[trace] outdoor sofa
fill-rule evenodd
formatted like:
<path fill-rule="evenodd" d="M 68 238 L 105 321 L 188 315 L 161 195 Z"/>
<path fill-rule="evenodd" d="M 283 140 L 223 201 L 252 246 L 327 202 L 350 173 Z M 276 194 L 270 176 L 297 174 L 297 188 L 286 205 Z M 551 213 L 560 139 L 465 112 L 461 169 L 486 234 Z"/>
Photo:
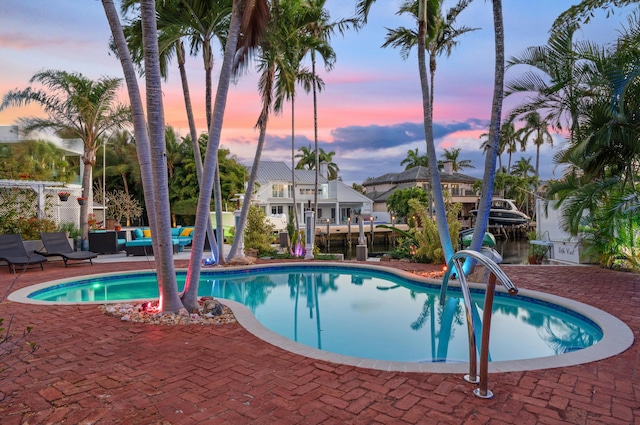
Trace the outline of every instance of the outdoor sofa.
<path fill-rule="evenodd" d="M 125 247 L 127 255 L 153 255 L 153 250 L 151 232 L 149 228 L 137 228 L 132 231 L 132 240 L 126 242 Z M 183 251 L 184 247 L 191 244 L 192 242 L 193 227 L 179 227 L 171 229 L 173 249 L 175 253 Z"/>

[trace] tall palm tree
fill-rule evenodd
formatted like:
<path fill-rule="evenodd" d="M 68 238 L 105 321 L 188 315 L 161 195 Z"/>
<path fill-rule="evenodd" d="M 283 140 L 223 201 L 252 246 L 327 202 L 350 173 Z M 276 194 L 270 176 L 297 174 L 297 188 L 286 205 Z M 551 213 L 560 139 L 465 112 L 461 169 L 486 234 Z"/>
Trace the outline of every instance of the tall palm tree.
<path fill-rule="evenodd" d="M 113 0 L 101 0 L 112 33 L 127 85 L 133 119 L 137 153 L 140 164 L 146 208 L 152 230 L 157 237 L 153 238 L 154 257 L 159 276 L 160 301 L 159 306 L 160 310 L 166 312 L 177 312 L 184 306 L 179 297 L 173 259 L 168 202 L 168 196 L 162 197 L 162 191 L 155 188 L 155 183 L 161 183 L 156 178 L 155 173 L 166 173 L 166 164 L 161 164 L 163 168 L 158 167 L 158 158 L 153 158 L 151 146 L 151 138 L 158 135 L 159 124 L 155 118 L 153 136 L 147 130 L 144 109 L 134 66 Z M 145 38 L 145 56 L 145 63 L 158 62 L 157 49 L 153 49 L 156 34 L 155 27 L 155 10 L 151 1 L 145 0 L 141 9 Z M 158 96 L 159 81 L 153 81 L 149 90 Z M 148 104 L 151 109 L 157 108 L 161 97 L 156 97 Z M 154 139 L 156 156 L 161 146 L 158 139 Z M 158 210 L 165 210 L 163 220 L 157 220 Z M 150 70 L 150 77 L 159 78 L 158 72 Z M 159 140 L 163 141 L 161 132 Z M 158 199 L 158 208 L 155 207 Z"/>
<path fill-rule="evenodd" d="M 282 102 L 285 92 L 284 85 L 295 79 L 291 77 L 292 70 L 290 57 L 287 52 L 287 47 L 296 47 L 286 43 L 295 40 L 299 28 L 290 27 L 291 17 L 286 16 L 286 10 L 294 10 L 288 6 L 294 6 L 277 0 L 270 4 L 270 18 L 263 36 L 260 42 L 260 47 L 258 55 L 258 68 L 260 75 L 258 86 L 262 100 L 262 108 L 256 125 L 259 129 L 260 133 L 246 191 L 245 201 L 241 210 L 236 234 L 244 232 L 245 225 L 249 211 L 250 200 L 256 180 L 266 134 L 270 114 L 276 100 Z M 233 258 L 238 250 L 239 238 L 234 238 L 229 254 L 229 258 Z"/>
<path fill-rule="evenodd" d="M 225 45 L 223 63 L 221 68 L 209 133 L 209 139 L 204 162 L 204 172 L 201 184 L 196 215 L 196 228 L 204 230 L 210 217 L 209 208 L 214 181 L 214 172 L 217 168 L 221 134 L 226 101 L 231 79 L 239 56 L 241 60 L 253 51 L 259 42 L 267 22 L 268 10 L 266 0 L 234 0 L 227 39 Z M 197 291 L 201 267 L 201 259 L 196 257 L 192 254 L 189 261 L 189 270 L 187 275 L 183 302 L 187 308 L 198 308 Z M 196 248 L 204 245 L 204 232 L 196 232 L 193 243 Z M 251 191 L 247 190 L 247 206 L 250 202 Z M 238 227 L 237 232 L 244 231 Z"/>
<path fill-rule="evenodd" d="M 452 168 L 453 172 L 458 172 L 467 168 L 476 168 L 472 164 L 470 160 L 458 160 L 459 155 L 461 151 L 461 148 L 452 148 L 451 150 L 445 149 L 442 156 L 446 161 L 450 161 L 452 164 Z"/>
<path fill-rule="evenodd" d="M 432 119 L 433 115 L 430 90 L 429 77 L 427 72 L 426 55 L 428 40 L 432 40 L 436 32 L 441 0 L 418 0 L 414 16 L 417 24 L 416 41 L 418 60 L 418 69 L 420 77 L 423 106 L 423 117 L 426 140 L 427 156 L 429 160 L 429 168 L 432 196 L 434 200 L 438 231 L 445 256 L 446 261 L 453 256 L 453 248 L 446 218 L 446 211 L 435 149 L 435 144 L 433 134 L 433 124 Z M 356 7 L 365 22 L 369 10 L 374 0 L 359 0 Z"/>
<path fill-rule="evenodd" d="M 466 33 L 478 30 L 478 28 L 472 28 L 465 26 L 457 28 L 453 26 L 458 16 L 469 4 L 473 0 L 461 0 L 443 16 L 442 8 L 443 0 L 438 0 L 434 5 L 434 15 L 427 28 L 427 41 L 426 46 L 429 56 L 430 86 L 431 84 L 430 105 L 433 110 L 435 76 L 437 65 L 437 57 L 445 53 L 448 58 L 459 42 L 458 38 Z M 394 47 L 400 48 L 402 59 L 408 59 L 411 50 L 417 43 L 417 33 L 415 29 L 409 29 L 405 27 L 394 29 L 388 29 L 386 39 L 382 47 Z M 405 0 L 397 13 L 399 15 L 408 14 L 417 19 L 420 0 Z"/>
<path fill-rule="evenodd" d="M 517 131 L 518 136 L 521 138 L 523 145 L 533 136 L 532 141 L 536 149 L 536 154 L 535 175 L 539 177 L 539 167 L 540 147 L 546 143 L 553 145 L 553 139 L 550 132 L 548 130 L 548 125 L 546 121 L 542 119 L 538 112 L 534 111 L 527 114 L 522 120 L 525 121 L 525 126 Z"/>
<path fill-rule="evenodd" d="M 259 47 L 258 68 L 260 72 L 259 89 L 262 100 L 262 108 L 256 125 L 260 132 L 253 164 L 247 185 L 245 201 L 241 209 L 238 227 L 236 230 L 237 234 L 244 232 L 251 197 L 257 176 L 258 169 L 265 140 L 268 121 L 272 110 L 279 111 L 287 93 L 292 93 L 291 87 L 296 83 L 296 69 L 298 58 L 294 53 L 298 51 L 299 33 L 305 22 L 299 1 L 293 0 L 276 0 L 269 5 L 271 18 Z M 229 257 L 235 257 L 239 245 L 239 238 L 235 238 L 230 250 Z M 294 212 L 297 218 L 297 212 L 294 204 Z"/>
<path fill-rule="evenodd" d="M 194 117 L 185 65 L 185 52 L 183 39 L 188 39 L 191 55 L 202 53 L 205 75 L 205 112 L 207 127 L 210 127 L 211 113 L 213 57 L 212 48 L 212 40 L 217 39 L 224 43 L 229 25 L 229 18 L 231 11 L 231 0 L 212 2 L 204 0 L 181 0 L 170 2 L 158 2 L 156 6 L 159 26 L 160 64 L 164 77 L 168 75 L 168 62 L 175 52 L 180 73 L 187 116 L 193 148 L 197 176 L 200 180 L 203 169 Z M 128 37 L 130 49 L 134 51 L 134 56 L 139 64 L 142 60 L 141 49 L 141 33 L 139 20 L 135 20 L 124 30 Z M 217 227 L 222 227 L 222 207 L 219 171 L 216 167 L 214 178 L 214 192 L 217 223 Z M 138 0 L 124 0 L 122 7 L 123 14 L 127 13 L 138 4 Z M 214 241 L 214 237 L 210 222 L 205 227 L 210 240 Z M 203 251 L 194 245 L 193 255 L 200 259 Z M 217 252 L 222 252 L 223 240 L 217 242 Z M 219 261 L 223 261 L 220 255 L 216 255 Z"/>
<path fill-rule="evenodd" d="M 357 28 L 358 24 L 357 19 L 344 19 L 332 22 L 330 20 L 330 15 L 325 6 L 326 0 L 309 0 L 309 4 L 319 15 L 317 19 L 309 24 L 305 29 L 320 43 L 315 47 L 311 47 L 309 51 L 311 59 L 311 74 L 314 78 L 312 85 L 313 100 L 314 122 L 314 151 L 318 153 L 318 125 L 317 102 L 317 93 L 319 90 L 319 80 L 316 79 L 317 74 L 316 69 L 316 53 L 320 54 L 324 62 L 326 72 L 330 71 L 333 67 L 336 59 L 335 54 L 330 45 L 330 37 L 337 32 L 343 35 L 349 28 Z M 317 217 L 318 211 L 319 162 L 319 158 L 316 154 L 315 159 L 314 209 L 314 216 Z"/>
<path fill-rule="evenodd" d="M 428 167 L 429 161 L 427 155 L 419 155 L 417 147 L 413 150 L 408 150 L 406 159 L 405 157 L 401 162 L 400 165 L 405 165 L 405 170 L 407 170 L 419 166 Z"/>
<path fill-rule="evenodd" d="M 36 73 L 30 80 L 31 84 L 40 84 L 42 89 L 35 86 L 20 90 L 12 90 L 5 94 L 0 105 L 0 111 L 8 107 L 35 104 L 43 108 L 48 118 L 27 117 L 19 119 L 18 123 L 26 133 L 38 130 L 51 130 L 63 138 L 78 138 L 82 140 L 84 147 L 82 158 L 84 169 L 82 177 L 83 197 L 92 197 L 92 169 L 96 161 L 96 152 L 99 146 L 97 142 L 100 136 L 112 129 L 122 127 L 131 120 L 130 108 L 118 103 L 116 99 L 122 80 L 117 78 L 103 77 L 96 81 L 92 81 L 81 74 L 55 70 L 45 70 Z M 88 239 L 88 221 L 89 203 L 84 203 L 80 211 L 82 238 Z"/>
<path fill-rule="evenodd" d="M 502 13 L 502 0 L 493 0 L 492 5 L 494 21 L 495 47 L 494 89 L 492 102 L 491 121 L 489 132 L 489 139 L 491 143 L 486 155 L 483 177 L 483 187 L 480 200 L 478 204 L 478 212 L 477 219 L 469 249 L 480 251 L 483 239 L 487 228 L 491 201 L 493 195 L 497 158 L 500 142 L 500 131 L 504 93 L 504 25 Z M 467 274 L 472 270 L 473 262 L 469 261 L 464 263 L 464 270 Z"/>

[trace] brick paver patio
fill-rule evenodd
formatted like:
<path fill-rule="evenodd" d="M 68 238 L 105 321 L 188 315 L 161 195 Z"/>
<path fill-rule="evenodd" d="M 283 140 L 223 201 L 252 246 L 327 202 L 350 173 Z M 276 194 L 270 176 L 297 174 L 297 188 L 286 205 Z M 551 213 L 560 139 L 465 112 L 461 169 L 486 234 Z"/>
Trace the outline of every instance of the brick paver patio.
<path fill-rule="evenodd" d="M 504 266 L 505 271 L 519 287 L 547 292 L 595 306 L 621 319 L 632 329 L 636 340 L 631 348 L 616 357 L 577 366 L 544 370 L 491 374 L 489 384 L 495 398 L 486 401 L 472 395 L 473 386 L 457 375 L 386 372 L 324 362 L 295 355 L 262 341 L 237 324 L 217 326 L 155 326 L 123 322 L 100 313 L 95 305 L 41 306 L 14 303 L 4 300 L 0 305 L 0 317 L 13 318 L 12 331 L 18 331 L 28 325 L 35 326 L 29 339 L 37 342 L 40 348 L 26 363 L 0 378 L 0 424 L 419 424 L 640 424 L 640 352 L 637 341 L 640 329 L 640 276 L 593 267 L 545 266 Z M 44 271 L 29 270 L 15 282 L 5 267 L 0 268 L 0 294 L 42 281 L 109 271 L 150 268 L 139 261 L 66 267 L 60 262 L 48 262 Z M 392 264 L 411 271 L 426 270 L 435 266 L 402 263 Z M 176 261 L 178 267 L 186 267 L 186 261 Z"/>

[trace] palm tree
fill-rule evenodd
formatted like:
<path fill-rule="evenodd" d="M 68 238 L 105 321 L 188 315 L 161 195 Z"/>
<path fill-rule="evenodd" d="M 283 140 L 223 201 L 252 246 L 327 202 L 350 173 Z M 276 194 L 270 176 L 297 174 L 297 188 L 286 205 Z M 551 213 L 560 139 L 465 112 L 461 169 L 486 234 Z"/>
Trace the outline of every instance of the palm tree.
<path fill-rule="evenodd" d="M 431 98 L 429 83 L 429 78 L 427 74 L 426 53 L 428 40 L 433 40 L 436 33 L 441 1 L 437 0 L 418 0 L 414 15 L 417 24 L 416 41 L 418 60 L 418 68 L 420 77 L 423 107 L 425 135 L 426 139 L 427 155 L 429 159 L 429 170 L 432 194 L 434 200 L 438 231 L 446 260 L 453 256 L 453 248 L 446 218 L 446 211 L 436 156 L 434 139 L 433 135 L 432 108 Z M 369 10 L 374 0 L 358 0 L 357 9 L 365 23 Z M 412 4 L 404 3 L 410 10 Z"/>
<path fill-rule="evenodd" d="M 326 152 L 320 147 L 320 152 L 318 156 L 319 163 L 326 163 L 328 175 L 326 176 L 328 180 L 336 180 L 338 177 L 339 167 L 333 161 L 333 157 L 336 153 L 334 151 Z"/>
<path fill-rule="evenodd" d="M 166 174 L 166 165 L 161 163 L 158 167 L 158 153 L 162 154 L 162 147 L 157 138 L 162 142 L 163 133 L 158 131 L 161 124 L 155 116 L 152 133 L 148 131 L 135 70 L 113 0 L 102 0 L 105 12 L 124 73 L 131 105 L 138 158 L 140 162 L 146 208 L 152 230 L 154 234 L 153 243 L 155 264 L 159 274 L 160 302 L 159 307 L 161 311 L 176 312 L 184 306 L 179 297 L 173 260 L 169 211 L 168 205 L 162 206 L 161 201 L 168 203 L 168 193 L 162 199 L 163 191 L 155 187 L 155 183 L 161 183 L 161 177 L 155 174 Z M 145 63 L 159 62 L 157 54 L 155 34 L 155 11 L 152 2 L 146 0 L 141 4 L 142 22 L 145 28 Z M 151 109 L 161 109 L 161 97 L 157 97 L 159 85 L 159 72 L 150 69 L 149 76 L 150 82 L 148 90 L 157 96 L 148 104 Z M 158 210 L 164 210 L 163 220 L 157 220 Z M 155 155 L 152 155 L 151 140 L 154 136 L 154 147 L 161 147 L 154 150 Z M 156 210 L 156 198 L 159 202 Z"/>
<path fill-rule="evenodd" d="M 300 159 L 296 165 L 295 164 L 295 169 L 305 169 L 312 170 L 316 168 L 316 158 L 315 151 L 308 147 L 302 146 L 304 147 L 299 148 L 300 153 L 294 156 Z"/>
<path fill-rule="evenodd" d="M 446 161 L 450 161 L 452 164 L 452 168 L 453 172 L 458 172 L 464 169 L 469 168 L 476 168 L 472 165 L 470 160 L 458 160 L 459 154 L 462 150 L 459 148 L 453 148 L 449 150 L 445 148 L 442 156 Z"/>
<path fill-rule="evenodd" d="M 131 120 L 130 108 L 116 102 L 117 93 L 123 80 L 115 78 L 103 77 L 96 81 L 92 81 L 81 74 L 55 70 L 45 70 L 37 73 L 30 79 L 30 84 L 39 83 L 43 88 L 31 87 L 21 90 L 12 90 L 4 95 L 0 110 L 13 106 L 36 104 L 43 108 L 48 118 L 27 117 L 19 119 L 18 123 L 26 133 L 38 130 L 51 130 L 60 136 L 66 138 L 78 138 L 83 141 L 84 149 L 82 160 L 84 167 L 82 178 L 83 197 L 91 197 L 92 185 L 92 168 L 95 163 L 99 137 L 111 129 L 120 128 Z M 82 238 L 87 239 L 89 229 L 87 219 L 90 205 L 85 202 L 80 211 Z"/>
<path fill-rule="evenodd" d="M 547 45 L 530 47 L 518 56 L 508 59 L 507 68 L 527 66 L 529 70 L 506 83 L 506 97 L 519 92 L 528 94 L 527 100 L 516 106 L 510 113 L 510 117 L 523 116 L 535 112 L 544 111 L 543 120 L 559 131 L 566 127 L 570 130 L 570 140 L 580 136 L 580 122 L 578 118 L 581 111 L 587 106 L 590 95 L 588 88 L 589 83 L 595 70 L 592 58 L 598 55 L 599 47 L 588 42 L 575 43 L 573 39 L 578 25 L 568 25 L 551 34 Z"/>
<path fill-rule="evenodd" d="M 466 33 L 478 30 L 478 28 L 471 28 L 464 26 L 455 29 L 454 24 L 458 16 L 469 4 L 472 0 L 459 0 L 455 7 L 448 10 L 445 17 L 442 13 L 442 6 L 443 0 L 438 0 L 434 11 L 434 15 L 429 22 L 426 47 L 429 55 L 429 64 L 431 91 L 430 105 L 433 110 L 435 74 L 437 67 L 437 57 L 445 53 L 448 58 L 459 42 L 458 38 Z M 404 27 L 388 30 L 386 40 L 382 47 L 393 47 L 400 48 L 403 59 L 408 59 L 411 50 L 417 43 L 417 34 L 415 30 Z M 417 19 L 419 0 L 405 0 L 397 13 L 399 15 L 408 14 Z"/>
<path fill-rule="evenodd" d="M 511 174 L 517 176 L 526 178 L 529 177 L 529 173 L 535 173 L 535 170 L 531 163 L 532 158 L 530 157 L 526 158 L 522 157 L 516 162 L 511 169 Z"/>
<path fill-rule="evenodd" d="M 170 58 L 175 52 L 182 83 L 185 104 L 193 148 L 197 177 L 201 179 L 203 165 L 197 140 L 198 140 L 185 65 L 185 51 L 182 38 L 188 38 L 191 47 L 190 54 L 197 55 L 201 50 L 205 72 L 205 115 L 209 127 L 211 120 L 212 76 L 213 65 L 212 42 L 216 38 L 223 42 L 228 31 L 231 8 L 231 1 L 213 2 L 199 0 L 183 0 L 179 2 L 157 2 L 157 10 L 159 30 L 159 44 L 161 48 L 160 64 L 165 78 Z M 130 49 L 134 51 L 134 55 L 138 64 L 142 63 L 141 44 L 141 31 L 139 20 L 135 20 L 124 30 L 128 37 Z M 214 193 L 218 227 L 222 227 L 222 207 L 219 171 L 217 167 L 214 172 L 215 189 Z M 137 4 L 139 0 L 126 0 L 121 7 L 124 15 Z M 205 227 L 210 240 L 215 240 L 210 222 Z M 199 259 L 203 254 L 198 246 L 191 253 Z M 222 241 L 217 241 L 218 253 L 222 251 Z M 218 260 L 223 262 L 224 259 L 217 255 Z"/>
<path fill-rule="evenodd" d="M 427 155 L 420 156 L 418 152 L 418 147 L 413 150 L 409 150 L 407 153 L 407 157 L 401 161 L 400 165 L 406 165 L 405 170 L 420 166 L 428 167 L 429 161 Z"/>
<path fill-rule="evenodd" d="M 481 198 L 478 204 L 478 213 L 471 244 L 469 249 L 480 251 L 488 222 L 490 206 L 493 193 L 496 170 L 497 157 L 500 141 L 500 128 L 502 112 L 502 106 L 504 95 L 504 26 L 502 12 L 502 0 L 492 0 L 494 21 L 495 49 L 494 89 L 492 102 L 491 121 L 489 132 L 489 139 L 491 143 L 486 155 Z M 473 262 L 469 261 L 464 264 L 465 273 L 472 271 Z"/>
<path fill-rule="evenodd" d="M 319 89 L 316 68 L 316 52 L 320 53 L 323 59 L 325 66 L 327 72 L 331 70 L 335 62 L 335 54 L 329 43 L 331 35 L 338 31 L 341 35 L 348 29 L 352 27 L 357 28 L 357 19 L 344 19 L 330 23 L 330 17 L 329 12 L 324 8 L 326 0 L 309 0 L 310 5 L 315 11 L 320 13 L 319 17 L 305 28 L 315 39 L 321 42 L 322 49 L 315 47 L 309 49 L 311 60 L 311 74 L 314 79 L 312 83 L 314 118 L 314 151 L 318 153 L 318 127 L 317 104 L 317 92 Z M 318 211 L 319 160 L 319 156 L 315 156 L 314 212 L 314 216 L 317 217 Z"/>
<path fill-rule="evenodd" d="M 270 20 L 260 44 L 258 63 L 258 68 L 260 72 L 259 85 L 262 101 L 262 108 L 256 125 L 260 132 L 253 164 L 247 185 L 245 202 L 242 206 L 236 235 L 244 232 L 250 204 L 250 198 L 253 192 L 265 139 L 268 121 L 275 100 L 282 102 L 285 91 L 283 86 L 292 79 L 291 59 L 286 48 L 295 46 L 287 45 L 287 41 L 295 38 L 300 28 L 291 24 L 295 22 L 295 16 L 288 16 L 286 12 L 292 12 L 296 10 L 292 0 L 271 2 L 270 14 L 275 18 Z M 239 238 L 235 238 L 229 253 L 229 258 L 233 258 L 236 254 L 239 244 Z"/>
<path fill-rule="evenodd" d="M 534 111 L 527 114 L 523 119 L 526 125 L 517 131 L 518 136 L 521 138 L 523 145 L 533 136 L 532 142 L 536 147 L 536 156 L 535 175 L 539 177 L 539 159 L 541 146 L 548 143 L 553 146 L 553 139 L 549 131 L 547 122 L 542 119 L 539 113 Z"/>
<path fill-rule="evenodd" d="M 205 154 L 204 169 L 196 214 L 196 229 L 205 229 L 210 218 L 209 209 L 214 180 L 214 174 L 213 170 L 217 169 L 218 156 L 225 106 L 231 79 L 239 55 L 242 61 L 257 45 L 267 22 L 268 8 L 265 0 L 233 0 L 233 6 L 228 35 L 225 45 L 224 56 L 220 74 L 209 133 L 209 138 L 207 150 Z M 187 308 L 198 308 L 197 289 L 201 267 L 201 259 L 192 254 L 190 258 L 183 302 Z M 196 248 L 204 246 L 204 232 L 196 232 L 193 243 Z M 250 202 L 251 190 L 247 190 L 247 207 Z M 242 232 L 244 228 L 240 225 L 236 232 Z M 245 222 L 247 214 L 243 207 Z"/>

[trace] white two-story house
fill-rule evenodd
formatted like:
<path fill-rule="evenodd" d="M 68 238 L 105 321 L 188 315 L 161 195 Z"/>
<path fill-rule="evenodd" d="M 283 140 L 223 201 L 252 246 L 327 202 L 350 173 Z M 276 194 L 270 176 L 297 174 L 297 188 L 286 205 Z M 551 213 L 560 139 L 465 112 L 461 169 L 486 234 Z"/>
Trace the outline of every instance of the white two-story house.
<path fill-rule="evenodd" d="M 260 161 L 256 180 L 257 184 L 251 199 L 252 203 L 262 208 L 267 215 L 285 215 L 287 220 L 294 210 L 300 223 L 304 223 L 304 212 L 308 209 L 313 209 L 315 189 L 315 170 L 294 170 L 295 180 L 292 184 L 292 174 L 291 169 L 285 162 L 265 161 Z M 349 217 L 353 217 L 355 211 L 359 211 L 363 214 L 368 214 L 372 212 L 373 201 L 366 196 L 338 180 L 328 180 L 326 169 L 321 163 L 318 187 L 318 215 L 316 219 L 316 224 L 326 224 L 328 220 L 331 225 L 346 224 Z M 293 190 L 295 190 L 295 208 L 293 201 Z"/>

